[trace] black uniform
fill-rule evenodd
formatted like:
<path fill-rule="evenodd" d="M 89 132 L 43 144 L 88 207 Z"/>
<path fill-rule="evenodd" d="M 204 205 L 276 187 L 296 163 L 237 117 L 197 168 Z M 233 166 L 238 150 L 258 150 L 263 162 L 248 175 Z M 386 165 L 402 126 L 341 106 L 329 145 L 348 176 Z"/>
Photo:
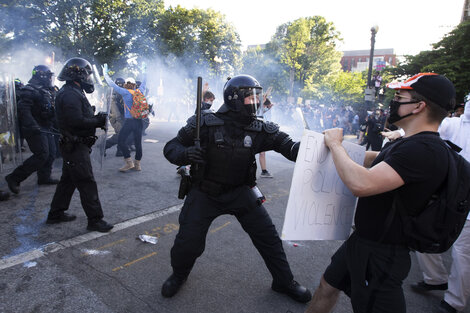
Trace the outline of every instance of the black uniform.
<path fill-rule="evenodd" d="M 26 140 L 33 155 L 26 160 L 9 175 L 7 176 L 9 183 L 19 184 L 32 174 L 33 172 L 37 171 L 38 183 L 47 183 L 51 181 L 51 174 L 52 166 L 56 153 L 56 144 L 52 132 L 52 128 L 55 116 L 54 106 L 55 90 L 50 87 L 45 87 L 33 77 L 26 86 L 21 89 L 17 108 L 21 134 Z"/>
<path fill-rule="evenodd" d="M 198 171 L 192 166 L 192 184 L 179 217 L 180 228 L 171 251 L 171 262 L 175 275 L 184 278 L 189 274 L 196 260 L 204 251 L 206 234 L 211 223 L 215 218 L 223 214 L 234 215 L 248 234 L 261 255 L 273 277 L 273 284 L 287 285 L 294 279 L 276 229 L 263 205 L 259 203 L 251 188 L 256 185 L 256 154 L 263 151 L 275 150 L 294 162 L 297 156 L 299 144 L 293 142 L 288 135 L 280 131 L 277 124 L 255 120 L 248 126 L 240 124 L 231 118 L 232 111 L 212 113 L 205 111 L 201 121 L 201 146 L 205 151 L 206 161 L 205 165 L 199 165 Z M 181 166 L 189 163 L 185 156 L 185 148 L 194 145 L 195 117 L 188 119 L 188 124 L 179 131 L 177 137 L 168 142 L 164 149 L 164 155 L 171 163 Z"/>
<path fill-rule="evenodd" d="M 90 223 L 101 220 L 103 216 L 102 208 L 98 196 L 97 185 L 93 173 L 90 158 L 91 147 L 96 140 L 95 133 L 95 129 L 104 125 L 103 120 L 99 115 L 94 116 L 93 110 L 84 93 L 80 87 L 71 81 L 69 81 L 58 91 L 56 99 L 56 113 L 58 125 L 61 133 L 61 139 L 59 145 L 63 159 L 62 175 L 53 198 L 49 215 L 50 220 L 60 216 L 68 209 L 72 196 L 76 188 L 79 190 L 81 202 Z"/>

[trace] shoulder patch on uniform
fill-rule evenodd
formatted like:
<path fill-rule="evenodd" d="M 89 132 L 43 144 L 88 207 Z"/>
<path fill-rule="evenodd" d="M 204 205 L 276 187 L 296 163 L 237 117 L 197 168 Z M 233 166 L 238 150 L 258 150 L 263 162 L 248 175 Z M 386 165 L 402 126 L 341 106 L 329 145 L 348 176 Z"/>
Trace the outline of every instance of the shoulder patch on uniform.
<path fill-rule="evenodd" d="M 34 87 L 30 85 L 27 85 L 23 87 L 19 90 L 24 94 L 25 92 L 31 94 L 29 95 L 35 94 L 33 95 L 38 95 L 39 93 L 39 91 Z"/>
<path fill-rule="evenodd" d="M 263 127 L 263 121 L 258 119 L 254 119 L 249 126 L 245 127 L 245 130 L 258 132 L 262 132 L 261 131 Z"/>
<path fill-rule="evenodd" d="M 196 129 L 196 115 L 194 115 L 189 118 L 188 118 L 186 127 L 189 127 L 194 129 L 195 127 Z"/>
<path fill-rule="evenodd" d="M 278 131 L 279 131 L 279 125 L 275 123 L 268 121 L 263 124 L 263 126 L 264 130 L 268 133 L 274 133 Z"/>
<path fill-rule="evenodd" d="M 224 125 L 224 121 L 218 117 L 212 112 L 204 112 L 201 119 L 205 122 L 201 122 L 201 124 L 205 124 L 204 123 L 208 126 L 219 126 Z"/>

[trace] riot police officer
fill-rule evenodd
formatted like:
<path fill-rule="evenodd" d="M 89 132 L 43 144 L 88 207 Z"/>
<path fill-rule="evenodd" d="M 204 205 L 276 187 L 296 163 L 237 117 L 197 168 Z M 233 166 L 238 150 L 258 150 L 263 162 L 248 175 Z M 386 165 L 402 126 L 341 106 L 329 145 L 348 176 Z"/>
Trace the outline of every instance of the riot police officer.
<path fill-rule="evenodd" d="M 11 173 L 5 177 L 9 188 L 13 193 L 18 194 L 19 192 L 20 183 L 30 176 L 33 172 L 37 172 L 38 180 L 38 184 L 57 184 L 58 180 L 51 178 L 51 172 L 54 159 L 56 152 L 56 146 L 52 131 L 55 113 L 54 108 L 54 103 L 55 93 L 52 82 L 53 74 L 47 65 L 39 65 L 34 67 L 32 72 L 32 76 L 27 85 L 20 90 L 17 109 L 21 135 L 25 138 L 33 155 L 26 160 Z"/>
<path fill-rule="evenodd" d="M 224 86 L 224 103 L 217 112 L 205 111 L 201 118 L 200 147 L 195 145 L 196 117 L 191 117 L 186 126 L 179 130 L 178 135 L 164 146 L 164 155 L 170 162 L 179 166 L 192 163 L 191 170 L 191 185 L 179 217 L 180 228 L 171 251 L 171 264 L 174 272 L 163 284 L 161 292 L 164 297 L 172 297 L 186 280 L 196 260 L 204 251 L 206 234 L 210 225 L 215 218 L 223 214 L 233 214 L 248 234 L 262 257 L 273 278 L 271 287 L 274 291 L 286 294 L 295 300 L 304 303 L 310 301 L 311 297 L 310 291 L 295 281 L 282 246 L 282 242 L 268 213 L 252 189 L 256 184 L 256 154 L 263 151 L 275 150 L 290 160 L 295 162 L 300 144 L 293 142 L 289 135 L 280 131 L 277 124 L 256 119 L 256 112 L 262 97 L 262 88 L 256 79 L 248 75 L 240 75 L 230 79 Z"/>
<path fill-rule="evenodd" d="M 48 224 L 72 221 L 77 217 L 64 212 L 68 209 L 74 190 L 78 189 L 83 208 L 88 219 L 87 229 L 102 232 L 110 231 L 114 227 L 103 220 L 103 213 L 98 194 L 97 186 L 93 173 L 90 158 L 91 147 L 96 140 L 95 132 L 96 128 L 105 127 L 107 117 L 105 113 L 94 114 L 93 110 L 84 92 L 91 93 L 95 90 L 92 79 L 92 67 L 87 60 L 77 57 L 68 60 L 59 74 L 58 79 L 66 82 L 56 95 L 56 110 L 57 122 L 61 135 L 59 146 L 63 159 L 62 176 L 54 194 L 47 220 Z"/>

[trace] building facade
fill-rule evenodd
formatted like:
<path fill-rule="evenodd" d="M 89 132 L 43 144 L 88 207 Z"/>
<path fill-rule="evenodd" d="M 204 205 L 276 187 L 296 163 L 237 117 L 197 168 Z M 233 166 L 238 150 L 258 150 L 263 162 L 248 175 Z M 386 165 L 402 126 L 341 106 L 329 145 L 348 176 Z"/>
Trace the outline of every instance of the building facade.
<path fill-rule="evenodd" d="M 343 51 L 343 55 L 340 62 L 342 66 L 343 71 L 354 72 L 360 72 L 368 69 L 369 63 L 370 50 L 352 50 L 350 51 Z M 396 66 L 397 62 L 397 58 L 394 49 L 374 49 L 373 70 L 381 70 L 387 66 Z"/>

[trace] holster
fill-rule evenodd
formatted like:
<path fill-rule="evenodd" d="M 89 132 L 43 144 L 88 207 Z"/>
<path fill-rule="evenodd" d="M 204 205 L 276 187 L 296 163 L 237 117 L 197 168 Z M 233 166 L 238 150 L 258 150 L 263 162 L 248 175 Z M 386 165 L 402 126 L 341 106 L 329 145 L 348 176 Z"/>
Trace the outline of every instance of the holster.
<path fill-rule="evenodd" d="M 76 143 L 75 142 L 72 138 L 65 136 L 61 135 L 59 139 L 59 144 L 66 153 L 72 153 L 75 148 Z"/>
<path fill-rule="evenodd" d="M 178 194 L 178 198 L 183 200 L 188 193 L 191 187 L 191 180 L 190 176 L 186 175 L 183 175 L 181 179 Z"/>

